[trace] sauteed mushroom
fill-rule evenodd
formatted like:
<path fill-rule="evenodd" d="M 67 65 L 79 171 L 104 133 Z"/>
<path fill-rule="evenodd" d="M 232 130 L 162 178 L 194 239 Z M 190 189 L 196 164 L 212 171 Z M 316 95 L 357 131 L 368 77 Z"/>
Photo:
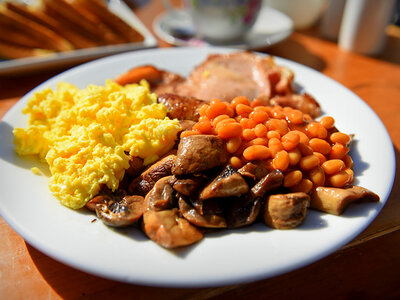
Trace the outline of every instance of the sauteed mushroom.
<path fill-rule="evenodd" d="M 144 211 L 144 198 L 141 196 L 125 196 L 121 201 L 117 201 L 111 200 L 103 204 L 97 204 L 96 209 L 96 213 L 99 218 L 106 224 L 110 226 L 117 227 L 122 227 L 130 225 L 136 222 L 142 215 Z"/>
<path fill-rule="evenodd" d="M 195 225 L 200 227 L 215 228 L 223 228 L 227 226 L 225 219 L 222 213 L 216 214 L 217 213 L 206 214 L 202 214 L 198 211 L 182 197 L 179 197 L 178 204 L 179 202 L 179 208 L 181 213 L 186 220 Z"/>
<path fill-rule="evenodd" d="M 227 219 L 228 227 L 233 228 L 237 228 L 252 224 L 255 221 L 259 214 L 261 206 L 261 202 L 260 199 L 252 197 L 248 195 L 235 199 L 228 212 Z"/>
<path fill-rule="evenodd" d="M 232 168 L 232 166 L 228 165 L 224 169 L 213 181 L 204 188 L 200 195 L 200 199 L 203 200 L 213 198 L 229 197 L 236 196 L 236 197 L 246 193 L 249 191 L 249 186 L 241 175 Z"/>
<path fill-rule="evenodd" d="M 317 187 L 311 196 L 311 208 L 312 208 L 328 213 L 336 215 L 342 214 L 345 208 L 350 204 L 354 202 L 379 202 L 379 196 L 365 188 L 357 186 L 353 186 L 353 187 L 345 189 L 340 188 L 322 187 Z"/>
<path fill-rule="evenodd" d="M 170 210 L 156 211 L 148 211 L 144 213 L 142 226 L 145 233 L 149 238 L 165 248 L 174 248 L 189 245 L 195 243 L 203 238 L 203 233 L 197 228 L 185 219 L 181 217 L 178 209 L 175 208 Z"/>
<path fill-rule="evenodd" d="M 265 223 L 271 227 L 278 229 L 290 229 L 295 227 L 301 224 L 305 218 L 310 201 L 310 197 L 308 194 L 301 192 L 295 193 L 273 195 L 270 195 L 267 200 L 263 209 L 262 215 Z"/>
<path fill-rule="evenodd" d="M 167 176 L 158 180 L 152 189 L 147 194 L 145 198 L 146 210 L 153 210 L 158 211 L 165 210 L 172 207 L 174 202 L 174 191 L 172 187 L 173 182 L 171 182 L 172 176 Z"/>

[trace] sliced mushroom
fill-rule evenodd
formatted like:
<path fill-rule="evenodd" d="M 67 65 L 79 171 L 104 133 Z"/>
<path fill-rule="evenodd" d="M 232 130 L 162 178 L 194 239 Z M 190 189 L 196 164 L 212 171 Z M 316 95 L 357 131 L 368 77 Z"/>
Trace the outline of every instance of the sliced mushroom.
<path fill-rule="evenodd" d="M 175 248 L 192 244 L 202 239 L 204 234 L 197 228 L 185 219 L 179 216 L 179 209 L 175 208 L 170 210 L 156 211 L 148 211 L 143 214 L 143 230 L 149 238 L 165 248 Z"/>
<path fill-rule="evenodd" d="M 266 202 L 263 208 L 262 215 L 265 223 L 271 227 L 278 229 L 290 229 L 295 227 L 301 224 L 305 218 L 307 213 L 307 208 L 310 202 L 310 197 L 308 194 L 301 192 L 296 193 L 282 194 L 272 195 L 268 197 Z"/>
<path fill-rule="evenodd" d="M 113 192 L 110 189 L 106 188 L 108 189 L 103 189 L 99 194 L 87 202 L 86 207 L 87 208 L 92 211 L 96 211 L 96 209 L 97 205 L 102 204 L 106 204 L 110 201 L 118 202 L 122 200 L 126 195 L 126 194 L 125 190 L 121 189 L 119 189 Z"/>
<path fill-rule="evenodd" d="M 172 207 L 174 203 L 174 190 L 171 182 L 172 176 L 167 176 L 158 180 L 153 187 L 147 194 L 145 198 L 146 210 L 152 210 L 159 211 L 168 209 Z"/>
<path fill-rule="evenodd" d="M 224 212 L 222 205 L 225 199 L 221 198 L 218 198 L 203 200 L 200 199 L 199 195 L 192 195 L 189 199 L 190 202 L 193 206 L 201 215 L 208 214 L 220 214 Z"/>
<path fill-rule="evenodd" d="M 126 196 L 120 201 L 109 201 L 105 204 L 100 204 L 96 206 L 96 213 L 99 218 L 106 224 L 110 226 L 117 227 L 121 227 L 128 226 L 136 222 L 143 214 L 145 206 L 144 205 L 144 199 L 142 196 L 138 196 Z"/>
<path fill-rule="evenodd" d="M 362 187 L 356 186 L 352 186 L 351 188 L 343 189 L 339 188 L 325 187 L 317 187 L 311 196 L 311 208 L 317 209 L 317 210 L 336 215 L 341 215 L 346 207 L 351 203 L 356 202 L 378 202 L 380 199 L 378 195 Z"/>
<path fill-rule="evenodd" d="M 259 198 L 254 198 L 248 195 L 247 195 L 236 199 L 235 199 L 227 214 L 227 221 L 228 227 L 233 228 L 237 228 L 252 224 L 257 218 L 259 214 L 261 206 L 261 202 Z"/>
<path fill-rule="evenodd" d="M 224 216 L 221 214 L 202 214 L 198 211 L 182 197 L 179 197 L 178 204 L 179 202 L 179 209 L 184 218 L 193 224 L 200 227 L 213 228 L 223 228 L 227 226 Z"/>
<path fill-rule="evenodd" d="M 274 169 L 269 161 L 261 160 L 260 161 L 256 161 L 250 162 L 248 163 L 238 170 L 238 173 L 245 177 L 248 177 L 257 181 L 261 179 L 267 175 L 272 171 L 274 170 Z"/>
<path fill-rule="evenodd" d="M 200 195 L 200 199 L 203 200 L 213 198 L 238 197 L 249 191 L 249 187 L 245 180 L 239 173 L 234 170 L 232 166 L 228 165 L 224 169 L 213 181 L 204 188 Z"/>
<path fill-rule="evenodd" d="M 175 155 L 171 154 L 161 159 L 157 162 L 152 165 L 143 172 L 140 176 L 133 180 L 128 189 L 129 194 L 141 195 L 144 196 L 151 190 L 154 185 L 159 179 L 169 175 L 171 175 L 171 170 L 174 164 L 176 159 Z"/>
<path fill-rule="evenodd" d="M 282 185 L 284 177 L 283 173 L 279 170 L 274 170 L 265 176 L 260 180 L 251 188 L 250 192 L 253 198 L 260 198 L 264 196 L 265 194 L 278 188 Z"/>
<path fill-rule="evenodd" d="M 193 135 L 182 138 L 178 147 L 176 163 L 172 169 L 172 173 L 175 175 L 191 174 L 201 172 L 222 165 L 227 161 L 228 157 L 225 149 L 223 140 L 220 137 L 212 135 Z"/>
<path fill-rule="evenodd" d="M 194 175 L 190 175 L 186 178 L 182 178 L 178 179 L 174 182 L 173 187 L 176 191 L 185 196 L 190 196 L 197 192 L 204 184 L 207 178 L 204 175 L 200 174 L 192 174 Z"/>

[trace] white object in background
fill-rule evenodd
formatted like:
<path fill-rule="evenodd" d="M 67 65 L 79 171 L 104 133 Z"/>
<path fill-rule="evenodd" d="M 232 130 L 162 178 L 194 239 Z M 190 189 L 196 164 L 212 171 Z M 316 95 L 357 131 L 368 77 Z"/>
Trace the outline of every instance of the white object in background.
<path fill-rule="evenodd" d="M 264 0 L 263 2 L 264 4 L 281 11 L 289 16 L 293 21 L 295 29 L 305 29 L 315 24 L 318 19 L 319 19 L 326 8 L 328 1 L 326 0 L 304 0 L 300 1 L 286 0 Z"/>
<path fill-rule="evenodd" d="M 338 38 L 339 33 L 346 0 L 330 0 L 329 5 L 321 21 L 321 32 L 322 36 L 328 39 L 335 40 Z"/>
<path fill-rule="evenodd" d="M 394 13 L 395 0 L 347 0 L 339 35 L 339 46 L 346 50 L 352 51 L 368 55 L 375 55 L 381 52 L 385 43 L 386 39 L 385 29 Z"/>
<path fill-rule="evenodd" d="M 225 0 L 212 1 L 206 0 L 195 0 L 197 1 L 186 0 L 184 2 L 187 13 L 186 19 L 189 17 L 192 21 L 196 34 L 199 38 L 208 40 L 214 42 L 224 43 L 225 42 L 229 43 L 242 38 L 248 33 L 253 26 L 259 14 L 262 0 L 235 0 L 237 1 Z M 171 5 L 170 0 L 163 0 L 164 5 L 170 14 L 174 15 L 178 18 L 182 18 L 182 10 L 177 10 Z"/>

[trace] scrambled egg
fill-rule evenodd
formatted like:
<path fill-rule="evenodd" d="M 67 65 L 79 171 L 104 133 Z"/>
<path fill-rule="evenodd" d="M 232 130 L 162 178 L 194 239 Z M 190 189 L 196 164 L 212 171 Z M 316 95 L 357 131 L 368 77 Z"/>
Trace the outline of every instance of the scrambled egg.
<path fill-rule="evenodd" d="M 99 192 L 100 188 L 104 185 L 113 190 L 117 189 L 120 181 L 129 165 L 129 155 L 143 158 L 146 165 L 155 161 L 173 147 L 178 133 L 181 129 L 178 120 L 171 120 L 166 117 L 167 109 L 163 104 L 158 104 L 155 94 L 150 93 L 148 83 L 143 80 L 140 85 L 134 84 L 125 86 L 121 86 L 109 79 L 104 86 L 91 85 L 81 90 L 71 84 L 61 82 L 54 91 L 50 88 L 46 88 L 36 93 L 29 99 L 27 107 L 23 109 L 23 113 L 29 114 L 29 125 L 25 128 L 15 128 L 13 132 L 16 152 L 20 155 L 35 155 L 48 163 L 52 175 L 49 181 L 49 189 L 60 201 L 63 205 L 76 209 L 82 207 Z"/>

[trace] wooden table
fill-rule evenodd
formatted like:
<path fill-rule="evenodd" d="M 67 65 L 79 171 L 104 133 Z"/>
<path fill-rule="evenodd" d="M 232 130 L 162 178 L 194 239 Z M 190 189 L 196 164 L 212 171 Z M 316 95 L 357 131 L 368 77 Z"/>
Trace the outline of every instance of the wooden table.
<path fill-rule="evenodd" d="M 0 299 L 55 299 L 64 298 L 71 299 L 90 298 L 105 299 L 109 298 L 158 299 L 280 299 L 400 299 L 400 173 L 399 169 L 400 129 L 399 115 L 400 111 L 400 40 L 394 37 L 390 38 L 384 53 L 377 58 L 373 58 L 342 51 L 333 43 L 319 38 L 317 29 L 306 32 L 296 32 L 286 41 L 263 52 L 290 59 L 315 69 L 336 80 L 356 93 L 370 105 L 383 121 L 391 136 L 397 156 L 397 172 L 393 189 L 386 205 L 376 219 L 363 233 L 350 243 L 330 256 L 304 268 L 270 279 L 248 284 L 202 289 L 175 289 L 147 287 L 125 284 L 101 278 L 73 269 L 46 256 L 28 244 L 0 218 Z M 41 82 L 63 70 L 59 69 L 37 74 L 27 74 L 11 77 L 0 77 L 0 117 L 28 91 Z M 151 2 L 134 10 L 149 29 L 153 19 L 163 8 L 158 1 Z M 165 43 L 160 41 L 160 46 L 169 46 Z"/>

